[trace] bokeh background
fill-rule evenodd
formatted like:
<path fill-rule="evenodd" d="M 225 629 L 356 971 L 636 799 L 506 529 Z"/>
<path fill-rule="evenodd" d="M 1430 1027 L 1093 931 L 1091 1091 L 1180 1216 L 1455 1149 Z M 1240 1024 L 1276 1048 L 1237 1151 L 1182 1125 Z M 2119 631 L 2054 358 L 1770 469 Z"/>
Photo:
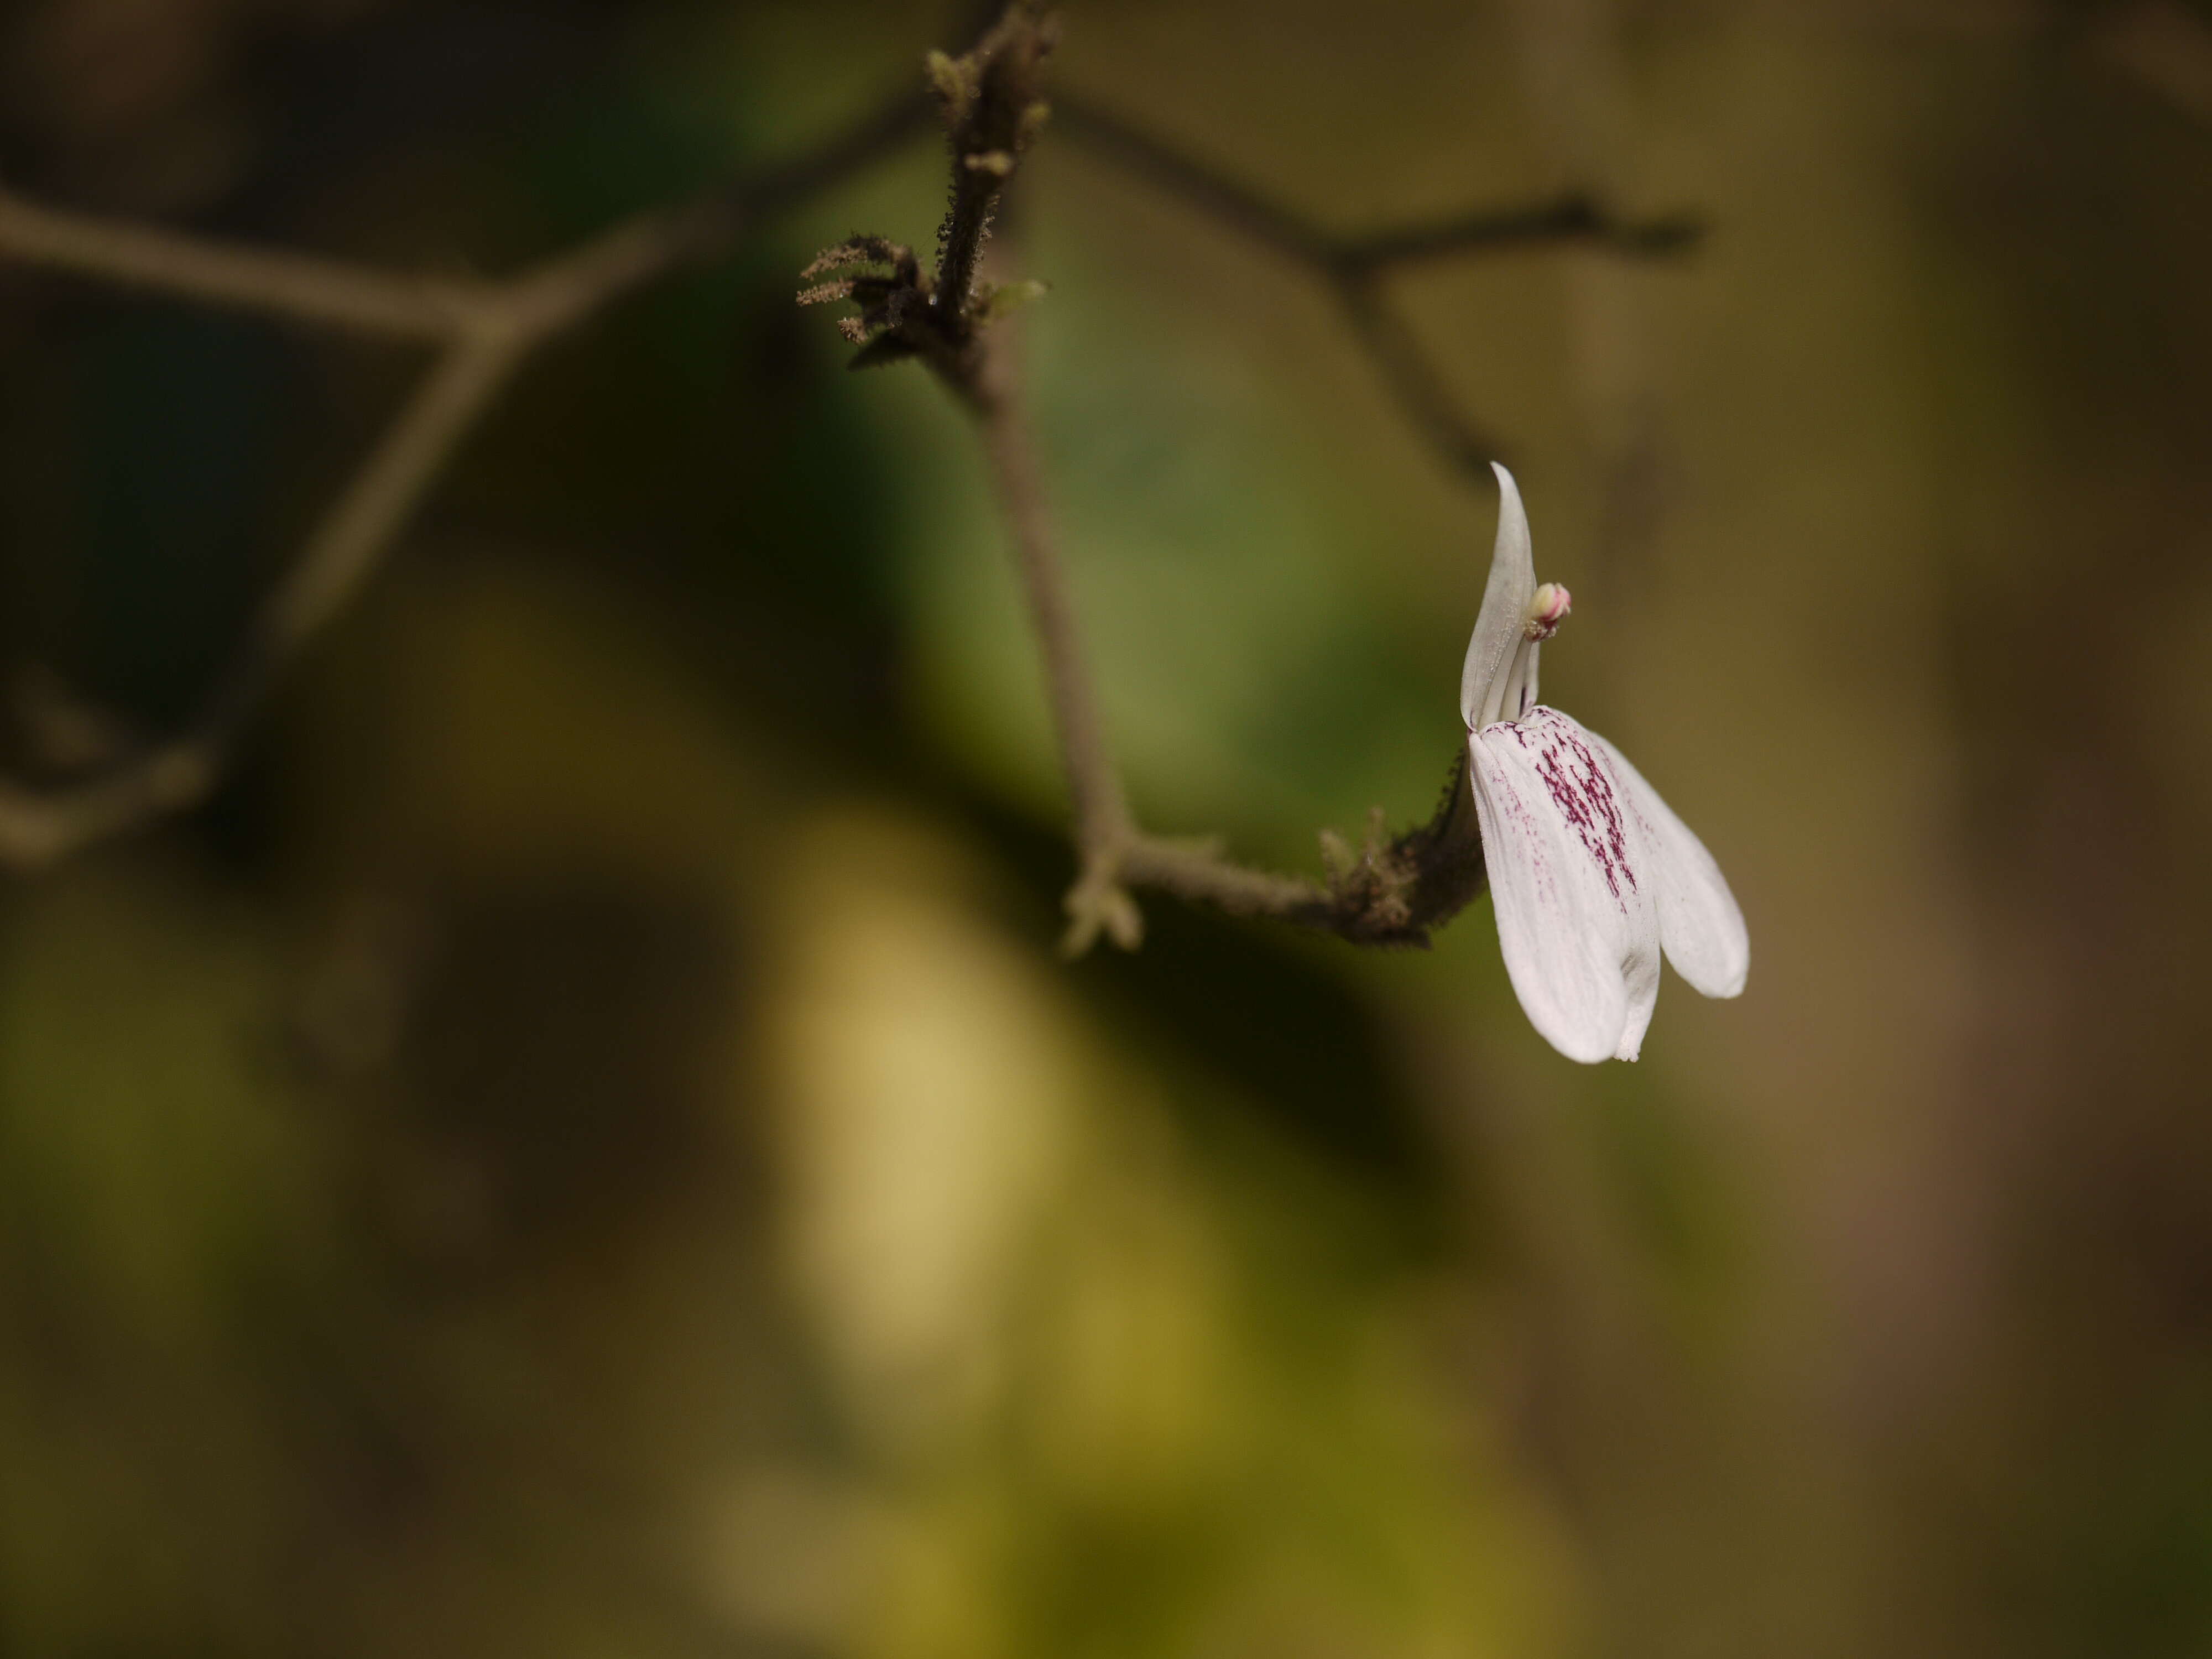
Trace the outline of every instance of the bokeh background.
<path fill-rule="evenodd" d="M 1534 1036 L 1505 983 L 1486 899 L 1424 954 L 1376 954 L 1149 901 L 1142 952 L 1055 959 L 1064 808 L 998 522 L 958 414 L 917 370 L 849 375 L 828 319 L 790 306 L 799 265 L 856 228 L 927 245 L 944 185 L 929 138 L 546 349 L 469 444 L 362 599 L 286 680 L 211 806 L 0 886 L 0 1655 L 1200 1656 L 2185 1655 L 2212 1650 L 2212 15 L 2200 6 L 1990 0 L 1075 0 L 1055 71 L 1065 87 L 1346 231 L 1589 185 L 1631 211 L 1695 209 L 1711 234 L 1684 259 L 1530 252 L 1432 262 L 1391 281 L 1462 402 L 1500 436 L 1528 493 L 1541 571 L 1577 595 L 1546 691 L 1636 757 L 1729 871 L 1755 941 L 1741 1001 L 1706 1004 L 1670 976 L 1640 1065 L 1575 1067 Z M 1312 277 L 1049 136 L 1021 179 L 1003 254 L 1054 288 L 1020 324 L 1039 432 L 1113 733 L 1147 823 L 1311 871 L 1317 828 L 1425 817 L 1457 740 L 1455 683 L 1494 509 L 1420 446 Z M 9 185 L 43 200 L 416 270 L 501 271 L 836 127 L 963 27 L 958 4 L 219 0 L 18 0 L 0 27 L 0 155 Z M 0 635 L 18 714 L 86 744 L 176 721 L 231 652 L 254 601 L 422 365 L 391 349 L 0 266 Z"/>

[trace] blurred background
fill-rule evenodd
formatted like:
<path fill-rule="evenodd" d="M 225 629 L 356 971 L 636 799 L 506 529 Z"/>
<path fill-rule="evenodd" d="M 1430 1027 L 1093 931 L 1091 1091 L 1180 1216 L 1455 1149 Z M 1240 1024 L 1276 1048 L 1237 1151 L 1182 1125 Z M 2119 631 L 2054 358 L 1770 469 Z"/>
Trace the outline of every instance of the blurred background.
<path fill-rule="evenodd" d="M 928 246 L 945 183 L 929 136 L 544 349 L 467 444 L 362 599 L 286 678 L 210 806 L 0 884 L 0 1655 L 1265 1656 L 2184 1655 L 2212 1652 L 2212 15 L 2200 5 L 1984 0 L 1074 0 L 1059 85 L 1346 232 L 1589 186 L 1631 213 L 1694 210 L 1711 234 L 1681 258 L 1534 251 L 1426 262 L 1388 289 L 1522 477 L 1543 575 L 1575 591 L 1547 696 L 1620 743 L 1717 854 L 1750 918 L 1754 964 L 1741 1002 L 1705 1003 L 1670 975 L 1640 1065 L 1576 1067 L 1534 1035 L 1505 982 L 1486 898 L 1423 953 L 1378 954 L 1147 899 L 1144 950 L 1056 960 L 1065 808 L 1000 528 L 958 411 L 914 368 L 849 376 L 829 319 L 790 304 L 805 259 L 857 228 Z M 1147 823 L 1311 872 L 1317 829 L 1425 817 L 1459 740 L 1455 685 L 1495 508 L 1422 447 L 1315 277 L 1049 134 L 1018 183 L 1002 256 L 1053 289 L 1020 323 L 1041 442 L 1113 735 Z M 849 121 L 969 25 L 958 3 L 367 0 L 16 0 L 0 24 L 0 166 L 33 199 L 417 271 L 503 273 Z M 422 368 L 422 354 L 0 264 L 0 647 L 19 724 L 102 743 L 175 726 L 233 653 L 253 605 Z"/>

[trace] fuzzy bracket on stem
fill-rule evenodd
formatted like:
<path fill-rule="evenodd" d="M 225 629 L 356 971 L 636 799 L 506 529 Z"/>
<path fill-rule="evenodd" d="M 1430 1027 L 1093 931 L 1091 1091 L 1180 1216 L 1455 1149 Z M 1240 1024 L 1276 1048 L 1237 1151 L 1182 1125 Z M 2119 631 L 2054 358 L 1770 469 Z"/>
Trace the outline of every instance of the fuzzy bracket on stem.
<path fill-rule="evenodd" d="M 930 82 L 941 109 L 951 149 L 951 200 L 939 232 L 936 272 L 925 274 L 912 248 L 879 236 L 859 235 L 824 251 L 801 273 L 805 280 L 823 279 L 799 295 L 801 305 L 851 300 L 861 308 L 858 316 L 840 320 L 840 331 L 861 349 L 850 366 L 863 368 L 921 356 L 970 401 L 981 395 L 981 333 L 990 323 L 1044 292 L 1038 283 L 978 285 L 977 274 L 997 205 L 1023 155 L 1048 119 L 1049 107 L 1042 96 L 1043 64 L 1057 40 L 1057 19 L 1017 3 L 961 58 L 934 51 L 926 59 Z"/>

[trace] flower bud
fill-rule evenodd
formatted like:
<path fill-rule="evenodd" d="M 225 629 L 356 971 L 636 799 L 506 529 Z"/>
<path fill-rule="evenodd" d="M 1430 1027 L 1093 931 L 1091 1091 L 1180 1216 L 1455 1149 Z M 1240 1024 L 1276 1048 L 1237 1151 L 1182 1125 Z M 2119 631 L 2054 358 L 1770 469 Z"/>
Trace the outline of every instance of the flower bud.
<path fill-rule="evenodd" d="M 1539 586 L 1533 598 L 1524 630 L 1528 640 L 1540 641 L 1551 638 L 1571 610 L 1571 594 L 1559 584 L 1547 582 Z"/>

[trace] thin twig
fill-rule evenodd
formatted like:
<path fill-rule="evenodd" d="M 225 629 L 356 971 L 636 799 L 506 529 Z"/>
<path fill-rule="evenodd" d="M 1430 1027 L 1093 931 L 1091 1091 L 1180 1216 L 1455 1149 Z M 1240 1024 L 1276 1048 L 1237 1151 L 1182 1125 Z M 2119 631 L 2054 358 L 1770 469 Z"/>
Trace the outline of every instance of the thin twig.
<path fill-rule="evenodd" d="M 984 384 L 967 400 L 975 410 L 990 475 L 1013 542 L 1016 568 L 1046 678 L 1048 704 L 1070 793 L 1080 872 L 1066 901 L 1070 920 L 1063 949 L 1070 955 L 1082 954 L 1102 932 L 1123 948 L 1133 948 L 1142 939 L 1142 919 L 1127 890 L 1131 885 L 1152 886 L 1239 915 L 1272 916 L 1337 931 L 1330 894 L 1310 882 L 1249 869 L 1226 860 L 1211 843 L 1173 842 L 1143 833 L 1136 823 L 1106 739 L 1073 611 L 1069 586 L 1029 436 L 1006 337 L 1000 332 L 984 348 Z"/>
<path fill-rule="evenodd" d="M 1066 902 L 1071 920 L 1063 949 L 1080 955 L 1102 932 L 1125 949 L 1141 940 L 1142 919 L 1127 890 L 1131 885 L 1152 886 L 1238 915 L 1270 916 L 1351 934 L 1359 929 L 1358 918 L 1312 882 L 1250 869 L 1227 860 L 1211 843 L 1176 842 L 1148 835 L 1138 829 L 1104 733 L 1073 612 L 1067 576 L 1048 510 L 1005 334 L 991 339 L 984 351 L 983 384 L 969 401 L 975 409 L 990 475 L 1013 542 L 1016 568 L 1046 678 L 1048 705 L 1068 785 L 1081 872 Z"/>
<path fill-rule="evenodd" d="M 0 190 L 0 255 L 204 303 L 278 315 L 383 337 L 434 341 L 452 338 L 483 300 L 478 285 L 386 274 L 343 262 L 281 251 L 250 247 L 42 206 Z"/>
<path fill-rule="evenodd" d="M 1074 617 L 1065 568 L 1059 554 L 1007 346 L 1002 335 L 990 355 L 990 380 L 976 401 L 984 450 L 994 488 L 1012 535 L 1019 578 L 1046 675 L 1048 698 L 1067 777 L 1078 841 L 1089 854 L 1111 851 L 1135 834 L 1120 777 L 1107 744 Z"/>
<path fill-rule="evenodd" d="M 264 611 L 257 645 L 271 665 L 264 680 L 345 605 L 481 413 L 500 391 L 526 349 L 527 341 L 471 343 L 453 347 L 429 374 L 311 536 L 297 564 L 273 594 Z"/>
<path fill-rule="evenodd" d="M 189 808 L 203 799 L 220 779 L 243 726 L 285 666 L 350 599 L 480 413 L 501 389 L 526 349 L 520 335 L 508 343 L 470 341 L 450 348 L 309 536 L 295 564 L 264 605 L 240 651 L 183 736 L 126 758 L 91 780 L 43 788 L 0 781 L 0 862 L 38 866 L 145 818 Z"/>
<path fill-rule="evenodd" d="M 1054 131 L 1168 194 L 1179 197 L 1214 220 L 1297 261 L 1323 267 L 1330 259 L 1333 240 L 1303 215 L 1214 169 L 1099 106 L 1060 92 L 1054 99 Z"/>
<path fill-rule="evenodd" d="M 1470 211 L 1420 223 L 1349 235 L 1334 232 L 1094 104 L 1062 94 L 1054 99 L 1054 127 L 1062 135 L 1282 254 L 1325 270 L 1364 270 L 1457 252 L 1573 243 L 1594 244 L 1627 255 L 1671 253 L 1692 246 L 1702 234 L 1702 223 L 1692 215 L 1673 214 L 1650 220 L 1625 220 L 1583 192 L 1571 192 L 1540 202 Z"/>
<path fill-rule="evenodd" d="M 394 273 L 329 258 L 231 242 L 48 207 L 0 188 L 0 257 L 204 303 L 281 316 L 388 337 L 436 342 L 490 332 L 546 337 L 562 331 L 628 290 L 688 264 L 719 256 L 745 225 L 817 193 L 926 129 L 929 111 L 920 92 L 901 89 L 822 143 L 683 202 L 641 212 L 514 279 L 502 282 Z"/>
<path fill-rule="evenodd" d="M 1625 221 L 1585 194 L 1570 193 L 1546 202 L 1486 210 L 1342 239 L 1331 245 L 1328 262 L 1348 272 L 1369 272 L 1454 254 L 1575 244 L 1593 245 L 1620 255 L 1641 256 L 1671 254 L 1692 246 L 1704 233 L 1700 221 L 1680 213 L 1640 221 Z"/>
<path fill-rule="evenodd" d="M 1372 274 L 1364 273 L 1332 284 L 1346 324 L 1405 418 L 1440 459 L 1460 474 L 1484 485 L 1491 481 L 1490 462 L 1506 455 L 1506 447 L 1461 407 L 1443 380 L 1442 370 L 1401 313 L 1388 299 Z"/>
<path fill-rule="evenodd" d="M 397 276 L 288 252 L 239 246 L 44 208 L 0 191 L 0 255 L 190 299 L 392 337 L 442 343 L 445 351 L 310 534 L 195 718 L 175 738 L 129 755 L 98 774 L 43 787 L 0 778 L 0 864 L 34 866 L 152 817 L 197 805 L 219 781 L 240 731 L 299 651 L 348 603 L 386 553 L 469 433 L 532 352 L 639 286 L 720 252 L 754 220 L 829 185 L 923 129 L 927 110 L 919 94 L 901 93 L 815 149 L 679 204 L 643 212 L 509 280 L 458 282 Z"/>
<path fill-rule="evenodd" d="M 219 776 L 240 729 L 295 655 L 359 590 L 480 416 L 533 350 L 643 283 L 720 255 L 758 218 L 826 188 L 920 130 L 923 100 L 902 93 L 818 147 L 674 206 L 644 212 L 518 276 L 501 282 L 393 275 L 292 252 L 251 248 L 39 206 L 0 191 L 0 256 L 185 298 L 392 338 L 443 344 L 443 355 L 307 541 L 196 720 L 182 734 L 94 775 L 43 787 L 0 780 L 0 862 L 33 865 L 204 798 Z M 1390 842 L 1375 830 L 1359 851 L 1325 838 L 1333 866 L 1328 886 L 1236 866 L 1209 845 L 1147 836 L 1133 823 L 1095 704 L 1009 357 L 983 335 L 1011 295 L 979 291 L 974 280 L 996 201 L 1043 115 L 1037 70 L 1051 44 L 1052 22 L 1014 0 L 962 60 L 932 60 L 953 142 L 954 200 L 933 280 L 896 245 L 861 238 L 831 264 L 891 255 L 892 275 L 823 286 L 870 301 L 859 333 L 875 332 L 863 361 L 922 356 L 974 410 L 1012 534 L 1070 787 L 1084 872 L 1069 900 L 1078 949 L 1099 930 L 1133 945 L 1141 925 L 1123 884 L 1150 885 L 1240 914 L 1275 915 L 1369 943 L 1416 943 L 1480 891 L 1483 868 L 1463 772 L 1456 772 L 1434 820 Z M 1455 405 L 1435 365 L 1380 287 L 1383 273 L 1404 263 L 1468 251 L 1578 240 L 1641 254 L 1683 246 L 1697 228 L 1681 218 L 1628 224 L 1580 197 L 1352 237 L 1334 236 L 1297 214 L 1092 106 L 1063 100 L 1058 124 L 1103 155 L 1325 278 L 1394 396 L 1444 459 L 1486 482 L 1490 441 Z"/>
<path fill-rule="evenodd" d="M 1382 287 L 1382 277 L 1402 265 L 1450 255 L 1576 244 L 1598 246 L 1624 256 L 1651 256 L 1684 251 L 1703 234 L 1698 221 L 1681 214 L 1639 222 L 1623 219 L 1587 195 L 1577 193 L 1357 234 L 1340 234 L 1092 104 L 1061 95 L 1054 101 L 1056 128 L 1098 155 L 1278 254 L 1310 269 L 1330 288 L 1355 338 L 1405 416 L 1448 468 L 1486 491 L 1492 483 L 1489 465 L 1505 447 L 1453 399 L 1441 368 Z"/>
<path fill-rule="evenodd" d="M 1227 860 L 1213 843 L 1148 836 L 1137 826 L 1105 737 L 1020 397 L 1015 363 L 991 293 L 977 293 L 974 281 L 994 209 L 1040 115 L 1040 68 L 1053 40 L 1053 22 L 1016 0 L 962 58 L 933 54 L 929 65 L 945 117 L 955 181 L 935 277 L 925 276 L 910 250 L 882 236 L 860 235 L 824 251 L 802 272 L 801 305 L 850 300 L 861 313 L 840 325 L 861 349 L 855 367 L 912 357 L 928 364 L 975 418 L 993 484 L 1012 535 L 1017 572 L 1046 678 L 1048 705 L 1071 798 L 1080 872 L 1064 902 L 1070 919 L 1063 949 L 1079 955 L 1102 933 L 1126 949 L 1140 942 L 1143 922 L 1128 888 L 1151 886 L 1239 915 L 1276 917 L 1369 944 L 1418 944 L 1480 892 L 1485 870 L 1462 761 L 1433 821 L 1388 842 L 1376 823 L 1360 851 L 1324 836 L 1331 868 L 1328 885 L 1252 869 Z M 1116 125 L 1103 129 L 1217 212 L 1307 260 L 1319 258 L 1348 295 L 1371 291 L 1368 270 L 1342 263 L 1318 234 L 1239 185 L 1211 175 Z M 1454 418 L 1438 389 L 1431 419 Z"/>
<path fill-rule="evenodd" d="M 1119 875 L 1130 884 L 1155 888 L 1194 902 L 1210 903 L 1231 914 L 1274 918 L 1327 928 L 1331 900 L 1327 891 L 1309 880 L 1252 869 L 1224 858 L 1211 841 L 1179 842 L 1141 833 L 1133 837 L 1120 852 Z"/>
<path fill-rule="evenodd" d="M 1484 866 L 1466 779 L 1456 770 L 1431 823 L 1389 841 L 1376 827 L 1357 854 L 1340 842 L 1329 885 L 1250 868 L 1230 860 L 1210 841 L 1178 841 L 1146 834 L 1136 823 L 1103 731 L 1072 608 L 1069 585 L 1027 429 L 1006 337 L 1001 331 L 979 342 L 981 384 L 963 392 L 975 415 L 992 480 L 1013 541 L 1017 571 L 1046 676 L 1048 707 L 1071 798 L 1080 873 L 1065 899 L 1070 921 L 1062 949 L 1079 956 L 1102 933 L 1126 950 L 1141 942 L 1143 921 L 1127 889 L 1149 886 L 1239 915 L 1271 917 L 1369 944 L 1425 945 L 1428 933 L 1471 902 L 1482 889 Z"/>

